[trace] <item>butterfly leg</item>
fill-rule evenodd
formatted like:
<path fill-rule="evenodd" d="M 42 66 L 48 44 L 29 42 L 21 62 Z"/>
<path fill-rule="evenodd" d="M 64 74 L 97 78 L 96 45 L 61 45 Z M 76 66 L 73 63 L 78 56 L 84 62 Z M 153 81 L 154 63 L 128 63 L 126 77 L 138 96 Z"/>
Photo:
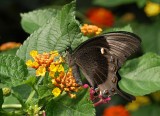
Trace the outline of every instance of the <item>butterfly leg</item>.
<path fill-rule="evenodd" d="M 111 97 L 103 98 L 102 96 L 98 98 L 100 98 L 100 100 L 98 102 L 94 103 L 94 106 L 96 106 L 107 103 L 111 100 Z"/>
<path fill-rule="evenodd" d="M 94 89 L 94 88 L 91 87 L 90 90 L 90 100 L 93 101 L 95 107 L 96 106 L 100 105 L 106 103 L 107 103 L 112 99 L 109 97 L 104 98 L 102 95 L 96 95 L 94 94 L 98 94 L 97 91 L 99 88 Z"/>

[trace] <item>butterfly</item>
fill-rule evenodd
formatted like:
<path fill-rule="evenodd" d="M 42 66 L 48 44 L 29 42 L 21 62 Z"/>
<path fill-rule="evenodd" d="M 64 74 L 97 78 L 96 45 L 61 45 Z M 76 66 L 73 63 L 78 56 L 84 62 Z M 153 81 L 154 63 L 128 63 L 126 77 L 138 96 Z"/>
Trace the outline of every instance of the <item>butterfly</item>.
<path fill-rule="evenodd" d="M 120 79 L 120 77 L 118 73 L 118 71 L 125 62 L 127 59 L 129 57 L 140 49 L 141 40 L 138 36 L 130 32 L 120 31 L 116 31 L 118 32 L 111 32 L 98 36 L 92 38 L 86 41 L 81 44 L 73 51 L 68 51 L 67 56 L 69 66 L 72 68 L 72 72 L 78 84 L 82 85 L 80 70 L 87 80 L 94 91 L 98 94 L 99 98 L 105 99 L 106 98 L 113 95 L 118 94 L 124 98 L 129 101 L 131 101 L 135 99 L 135 97 L 123 91 L 118 87 L 118 83 Z"/>

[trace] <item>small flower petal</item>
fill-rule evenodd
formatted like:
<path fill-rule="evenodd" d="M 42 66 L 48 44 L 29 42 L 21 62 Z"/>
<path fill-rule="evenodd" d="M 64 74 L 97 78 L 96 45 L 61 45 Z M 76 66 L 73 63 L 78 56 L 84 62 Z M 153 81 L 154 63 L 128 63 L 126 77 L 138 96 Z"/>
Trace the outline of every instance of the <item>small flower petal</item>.
<path fill-rule="evenodd" d="M 46 72 L 46 68 L 44 66 L 40 66 L 36 71 L 36 76 L 44 76 Z"/>
<path fill-rule="evenodd" d="M 33 64 L 32 60 L 28 60 L 27 59 L 26 64 L 28 67 L 32 67 L 33 65 Z"/>
<path fill-rule="evenodd" d="M 38 62 L 34 61 L 32 64 L 32 68 L 36 68 L 36 70 L 39 66 Z"/>
<path fill-rule="evenodd" d="M 58 97 L 60 95 L 61 91 L 58 87 L 57 87 L 53 89 L 52 92 L 55 97 Z"/>
<path fill-rule="evenodd" d="M 57 71 L 60 72 L 64 72 L 64 67 L 61 65 L 60 64 Z"/>
<path fill-rule="evenodd" d="M 53 78 L 55 77 L 55 72 L 54 71 L 50 71 L 49 74 L 50 77 Z"/>
<path fill-rule="evenodd" d="M 33 58 L 37 56 L 38 55 L 38 51 L 34 50 L 33 49 L 30 53 L 30 54 Z"/>

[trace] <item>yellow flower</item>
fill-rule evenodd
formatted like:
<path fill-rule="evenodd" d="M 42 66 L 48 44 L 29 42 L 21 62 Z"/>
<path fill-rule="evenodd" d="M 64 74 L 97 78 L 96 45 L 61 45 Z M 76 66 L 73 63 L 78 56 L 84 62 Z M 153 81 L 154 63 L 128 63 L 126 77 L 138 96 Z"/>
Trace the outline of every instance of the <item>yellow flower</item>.
<path fill-rule="evenodd" d="M 160 12 L 160 5 L 156 3 L 150 2 L 151 1 L 147 2 L 146 6 L 145 6 L 144 10 L 146 14 L 146 15 L 150 17 L 151 16 L 155 16 L 159 14 Z"/>
<path fill-rule="evenodd" d="M 61 65 L 59 65 L 51 64 L 49 68 L 50 71 L 53 72 L 64 72 L 64 67 Z"/>
<path fill-rule="evenodd" d="M 44 66 L 40 66 L 36 71 L 36 76 L 44 76 L 46 72 L 46 68 Z"/>
<path fill-rule="evenodd" d="M 55 79 L 52 79 L 52 84 L 56 85 L 57 83 Z"/>
<path fill-rule="evenodd" d="M 56 51 L 51 51 L 50 54 L 52 54 L 56 56 L 60 55 L 59 54 L 58 51 L 54 50 Z"/>
<path fill-rule="evenodd" d="M 49 71 L 49 76 L 52 78 L 56 77 L 55 76 L 55 72 L 53 71 Z"/>
<path fill-rule="evenodd" d="M 55 97 L 58 97 L 60 95 L 61 91 L 58 87 L 57 87 L 53 89 L 52 92 Z"/>
<path fill-rule="evenodd" d="M 38 51 L 34 50 L 33 49 L 30 53 L 30 54 L 33 58 L 37 56 L 38 55 Z"/>
<path fill-rule="evenodd" d="M 133 103 L 129 103 L 126 105 L 126 109 L 130 111 L 134 111 L 138 109 L 140 107 L 140 103 L 139 105 L 138 103 L 133 101 Z"/>
<path fill-rule="evenodd" d="M 57 71 L 60 72 L 64 72 L 64 67 L 61 65 L 60 64 Z"/>
<path fill-rule="evenodd" d="M 56 65 L 52 63 L 49 68 L 49 71 L 54 72 L 56 72 L 58 69 L 59 65 Z"/>
<path fill-rule="evenodd" d="M 32 64 L 32 68 L 36 68 L 36 70 L 39 66 L 38 62 L 34 61 Z"/>
<path fill-rule="evenodd" d="M 28 67 L 32 67 L 33 63 L 32 60 L 27 60 L 26 64 Z"/>
<path fill-rule="evenodd" d="M 129 111 L 133 111 L 137 110 L 140 106 L 146 105 L 150 103 L 150 99 L 146 96 L 140 96 L 136 97 L 136 100 L 131 103 L 128 103 L 126 106 L 126 107 Z"/>

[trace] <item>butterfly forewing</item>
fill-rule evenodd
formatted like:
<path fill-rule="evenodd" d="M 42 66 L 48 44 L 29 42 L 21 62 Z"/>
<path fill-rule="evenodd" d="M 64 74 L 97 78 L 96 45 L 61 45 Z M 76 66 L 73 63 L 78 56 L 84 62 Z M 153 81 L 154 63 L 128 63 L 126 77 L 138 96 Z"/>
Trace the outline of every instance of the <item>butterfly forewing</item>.
<path fill-rule="evenodd" d="M 105 35 L 106 40 L 109 46 L 109 51 L 110 53 L 115 55 L 117 57 L 118 61 L 119 67 L 125 62 L 127 58 L 135 52 L 138 51 L 138 50 L 140 46 L 140 41 L 139 36 L 138 38 L 135 34 L 127 32 L 111 32 L 113 33 L 109 33 Z"/>

